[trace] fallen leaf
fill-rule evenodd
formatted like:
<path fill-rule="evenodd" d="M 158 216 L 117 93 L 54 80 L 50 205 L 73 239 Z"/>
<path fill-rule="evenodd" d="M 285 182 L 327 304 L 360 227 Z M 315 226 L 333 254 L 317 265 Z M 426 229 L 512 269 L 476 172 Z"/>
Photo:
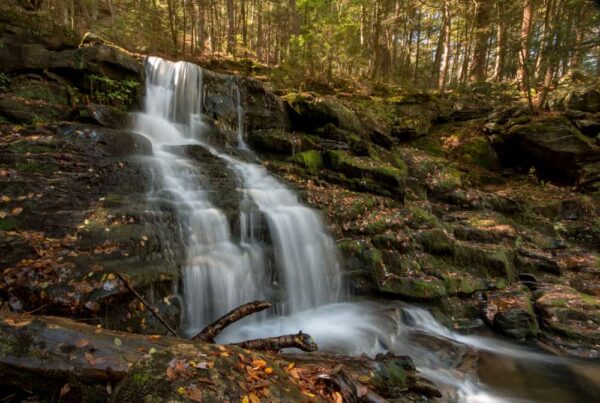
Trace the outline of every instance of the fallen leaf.
<path fill-rule="evenodd" d="M 249 397 L 250 403 L 260 403 L 260 399 L 254 393 L 250 393 L 248 397 Z"/>
<path fill-rule="evenodd" d="M 112 386 L 109 382 L 106 387 L 107 394 L 110 395 L 112 394 Z"/>
<path fill-rule="evenodd" d="M 114 339 L 114 343 L 117 347 L 121 347 L 122 346 L 122 342 L 121 339 L 115 337 Z"/>
<path fill-rule="evenodd" d="M 0 219 L 3 219 L 8 216 L 8 213 L 4 211 L 0 211 Z"/>
<path fill-rule="evenodd" d="M 255 359 L 257 360 L 253 360 L 252 365 L 253 369 L 256 370 L 263 368 L 266 366 L 266 361 L 259 359 Z"/>
<path fill-rule="evenodd" d="M 6 202 L 10 202 L 10 200 L 11 200 L 9 196 L 3 195 L 2 197 L 2 201 Z"/>
<path fill-rule="evenodd" d="M 15 208 L 11 211 L 12 215 L 16 215 L 14 216 L 21 214 L 23 212 L 23 208 L 19 207 Z"/>
<path fill-rule="evenodd" d="M 250 401 L 247 395 L 244 395 L 241 400 L 241 403 L 250 403 Z"/>
<path fill-rule="evenodd" d="M 60 392 L 59 397 L 62 397 L 68 393 L 71 389 L 69 383 L 67 383 L 61 388 Z"/>
<path fill-rule="evenodd" d="M 264 370 L 265 373 L 269 375 L 273 374 L 274 371 L 272 367 L 266 367 Z"/>
<path fill-rule="evenodd" d="M 81 348 L 85 347 L 89 344 L 90 340 L 88 339 L 80 339 L 75 343 L 76 347 Z"/>
<path fill-rule="evenodd" d="M 197 402 L 202 402 L 202 397 L 200 389 L 195 386 L 191 386 L 193 387 L 188 388 L 186 392 L 186 397 L 191 400 Z"/>

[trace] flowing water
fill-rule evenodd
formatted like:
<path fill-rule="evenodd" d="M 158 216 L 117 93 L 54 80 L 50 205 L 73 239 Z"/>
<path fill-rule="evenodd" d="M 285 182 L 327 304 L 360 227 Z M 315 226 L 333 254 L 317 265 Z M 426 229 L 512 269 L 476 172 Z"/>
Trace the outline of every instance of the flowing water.
<path fill-rule="evenodd" d="M 463 335 L 449 330 L 438 322 L 423 308 L 391 302 L 345 302 L 341 297 L 340 270 L 334 242 L 328 234 L 318 213 L 302 205 L 296 195 L 258 164 L 251 162 L 253 157 L 244 140 L 244 117 L 240 89 L 232 78 L 232 94 L 237 106 L 237 147 L 251 157 L 243 159 L 209 145 L 205 138 L 206 128 L 203 122 L 203 71 L 197 66 L 185 62 L 174 63 L 151 57 L 147 61 L 147 90 L 144 113 L 136 115 L 135 130 L 148 138 L 154 147 L 150 165 L 153 172 L 150 202 L 176 212 L 179 234 L 184 243 L 186 255 L 182 264 L 184 312 L 184 329 L 191 335 L 224 313 L 248 301 L 279 295 L 273 315 L 257 315 L 226 330 L 218 340 L 226 342 L 305 331 L 312 335 L 322 350 L 357 355 L 390 351 L 411 356 L 424 376 L 433 381 L 444 391 L 445 400 L 470 402 L 523 401 L 592 401 L 599 392 L 600 369 L 587 362 L 554 357 L 531 347 L 484 335 Z M 207 181 L 197 163 L 185 155 L 185 147 L 202 147 L 229 167 L 236 177 L 239 197 L 239 233 L 233 233 L 231 220 L 211 202 Z M 478 351 L 478 366 L 467 365 L 474 351 Z"/>

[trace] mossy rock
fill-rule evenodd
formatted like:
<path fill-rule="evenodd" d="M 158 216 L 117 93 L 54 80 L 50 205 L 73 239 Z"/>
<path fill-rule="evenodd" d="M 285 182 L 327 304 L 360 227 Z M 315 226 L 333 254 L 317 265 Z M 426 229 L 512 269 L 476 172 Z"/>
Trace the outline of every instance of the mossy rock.
<path fill-rule="evenodd" d="M 402 278 L 386 281 L 382 279 L 379 280 L 378 288 L 380 292 L 392 294 L 411 300 L 436 300 L 441 298 L 447 296 L 447 292 L 444 282 L 441 280 L 433 278 L 429 279 L 425 278 L 418 278 L 402 277 Z"/>
<path fill-rule="evenodd" d="M 449 259 L 456 265 L 469 267 L 478 272 L 480 278 L 503 277 L 510 281 L 514 281 L 515 277 L 514 268 L 512 262 L 512 253 L 503 247 L 492 247 L 464 242 L 457 241 L 450 236 L 446 231 L 440 228 L 435 228 L 418 233 L 416 238 L 426 252 Z"/>
<path fill-rule="evenodd" d="M 592 348 L 600 342 L 600 298 L 580 293 L 574 289 L 566 286 L 555 285 L 547 286 L 536 292 L 535 308 L 539 313 L 546 334 L 552 337 L 552 334 L 567 338 L 571 342 L 579 343 L 583 347 Z"/>
<path fill-rule="evenodd" d="M 361 134 L 365 131 L 361 122 L 354 111 L 349 108 L 338 99 L 332 96 L 317 96 L 313 94 L 305 93 L 292 93 L 283 98 L 291 105 L 290 116 L 293 130 L 313 132 L 329 124 L 352 133 Z"/>
<path fill-rule="evenodd" d="M 318 142 L 313 136 L 302 134 L 293 134 L 280 129 L 267 129 L 265 130 L 256 130 L 249 133 L 247 141 L 250 146 L 255 150 L 262 153 L 291 156 L 296 153 L 317 148 Z"/>
<path fill-rule="evenodd" d="M 324 168 L 324 164 L 322 156 L 320 152 L 315 150 L 309 150 L 293 155 L 289 160 L 299 165 L 307 170 L 312 173 L 317 173 Z"/>
<path fill-rule="evenodd" d="M 521 340 L 538 337 L 539 329 L 538 322 L 531 301 L 531 296 L 527 289 L 521 286 L 517 286 L 510 289 L 489 293 L 487 295 L 487 300 L 483 312 L 484 319 L 493 327 L 497 330 L 506 335 Z"/>
<path fill-rule="evenodd" d="M 389 163 L 363 157 L 356 157 L 342 151 L 328 151 L 324 153 L 323 159 L 326 167 L 332 170 L 342 173 L 348 177 L 360 179 L 365 178 L 373 180 L 395 192 L 402 194 L 404 190 L 406 177 L 406 173 Z"/>

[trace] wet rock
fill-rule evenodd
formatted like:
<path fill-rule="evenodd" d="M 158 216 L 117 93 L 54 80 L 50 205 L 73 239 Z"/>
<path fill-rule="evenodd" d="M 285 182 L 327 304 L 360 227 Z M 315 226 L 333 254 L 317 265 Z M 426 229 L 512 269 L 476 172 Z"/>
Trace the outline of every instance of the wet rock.
<path fill-rule="evenodd" d="M 535 294 L 535 308 L 539 313 L 544 339 L 554 345 L 567 352 L 579 355 L 597 357 L 600 351 L 597 347 L 600 343 L 600 299 L 589 295 L 582 294 L 569 287 L 560 285 L 548 285 L 539 289 Z"/>
<path fill-rule="evenodd" d="M 510 289 L 488 293 L 486 295 L 486 301 L 483 305 L 482 315 L 488 324 L 502 333 L 520 340 L 527 338 L 531 338 L 536 337 L 539 330 L 535 314 L 532 306 L 530 294 L 525 290 L 517 288 Z"/>
<path fill-rule="evenodd" d="M 117 108 L 108 105 L 88 104 L 89 105 L 82 106 L 79 112 L 80 116 L 85 118 L 87 116 L 95 121 L 95 123 L 99 124 L 105 127 L 116 129 L 126 129 L 132 127 L 133 121 L 131 115 Z"/>
<path fill-rule="evenodd" d="M 205 114 L 215 121 L 220 121 L 233 132 L 237 132 L 239 125 L 247 132 L 266 130 L 276 130 L 287 131 L 290 127 L 289 121 L 283 101 L 278 97 L 265 89 L 261 82 L 250 78 L 240 77 L 216 73 L 208 70 L 203 70 L 203 77 Z M 238 122 L 238 99 L 243 112 L 243 121 Z"/>

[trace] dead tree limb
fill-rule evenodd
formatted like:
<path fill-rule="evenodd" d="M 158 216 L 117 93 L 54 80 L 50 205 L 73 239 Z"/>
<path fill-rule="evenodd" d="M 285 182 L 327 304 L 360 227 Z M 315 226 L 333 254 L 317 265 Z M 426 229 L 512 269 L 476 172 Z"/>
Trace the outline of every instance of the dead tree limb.
<path fill-rule="evenodd" d="M 174 337 L 179 337 L 176 331 L 170 326 L 166 320 L 162 318 L 157 309 L 151 305 L 147 302 L 145 300 L 133 287 L 129 281 L 120 273 L 116 272 L 117 277 L 121 280 L 126 287 L 130 290 L 143 305 L 150 310 L 153 314 L 166 328 Z"/>
<path fill-rule="evenodd" d="M 240 320 L 245 317 L 257 312 L 259 312 L 272 307 L 272 303 L 265 301 L 253 301 L 238 307 L 226 314 L 214 322 L 205 327 L 201 332 L 191 339 L 197 339 L 214 344 L 214 338 L 225 328 L 235 322 Z"/>
<path fill-rule="evenodd" d="M 287 335 L 275 337 L 260 339 L 249 340 L 237 343 L 232 343 L 232 344 L 249 350 L 278 351 L 285 348 L 297 348 L 303 351 L 312 352 L 317 351 L 318 347 L 310 335 L 306 334 L 301 331 L 297 334 Z"/>

